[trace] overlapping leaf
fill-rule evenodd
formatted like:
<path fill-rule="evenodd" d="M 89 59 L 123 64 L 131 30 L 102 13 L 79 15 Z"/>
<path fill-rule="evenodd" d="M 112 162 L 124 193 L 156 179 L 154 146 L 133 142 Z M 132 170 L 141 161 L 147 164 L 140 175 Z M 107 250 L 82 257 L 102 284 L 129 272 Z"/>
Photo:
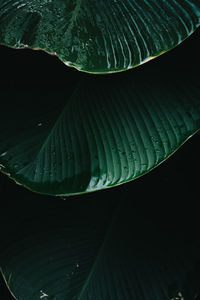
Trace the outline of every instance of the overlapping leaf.
<path fill-rule="evenodd" d="M 194 31 L 200 25 L 200 4 L 198 0 L 150 0 L 146 1 L 140 0 L 111 0 L 107 1 L 75 0 L 32 0 L 34 1 L 24 0 L 11 1 L 9 0 L 0 0 L 0 42 L 7 45 L 17 48 L 29 47 L 35 49 L 44 49 L 48 52 L 57 55 L 63 62 L 80 70 L 96 73 L 104 73 L 125 70 L 141 64 L 163 53 L 176 46 Z"/>
<path fill-rule="evenodd" d="M 84 80 L 69 99 L 69 91 L 58 91 L 49 89 L 49 91 L 14 91 L 1 93 L 1 109 L 3 113 L 0 121 L 0 158 L 1 170 L 17 182 L 37 192 L 55 195 L 63 195 L 87 192 L 114 186 L 134 179 L 144 174 L 159 164 L 173 153 L 183 142 L 200 128 L 200 91 L 198 78 L 190 75 L 190 81 L 185 74 L 172 74 L 161 77 L 160 73 L 156 74 L 143 72 L 139 75 L 123 80 L 119 79 L 98 78 Z"/>
<path fill-rule="evenodd" d="M 134 300 L 170 300 L 195 300 L 200 293 L 199 285 L 200 269 L 200 243 L 198 231 L 198 219 L 197 202 L 191 195 L 192 186 L 184 174 L 180 183 L 176 180 L 177 193 L 173 191 L 173 180 L 167 184 L 158 179 L 151 189 L 149 183 L 142 180 L 142 184 L 131 186 L 127 198 L 120 188 L 112 192 L 106 191 L 75 198 L 64 201 L 57 201 L 41 195 L 32 194 L 17 187 L 4 198 L 8 204 L 8 209 L 1 211 L 0 222 L 1 228 L 0 265 L 5 279 L 10 290 L 18 300 L 90 300 Z M 183 201 L 182 196 L 190 197 L 190 206 Z M 8 222 L 8 212 L 12 222 Z M 15 209 L 10 212 L 10 206 Z M 117 205 L 120 195 L 121 201 Z"/>

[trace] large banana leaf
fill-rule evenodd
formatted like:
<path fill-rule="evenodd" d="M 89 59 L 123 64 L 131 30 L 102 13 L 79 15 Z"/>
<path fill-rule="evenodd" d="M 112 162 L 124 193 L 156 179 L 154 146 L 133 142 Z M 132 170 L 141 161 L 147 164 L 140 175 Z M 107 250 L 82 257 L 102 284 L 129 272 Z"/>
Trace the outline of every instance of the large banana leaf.
<path fill-rule="evenodd" d="M 191 174 L 195 163 L 199 165 L 198 150 L 189 150 L 193 157 L 188 160 L 188 155 L 182 155 L 182 163 L 183 167 L 178 170 L 178 163 L 172 164 L 175 168 L 172 176 L 170 167 L 165 167 L 156 174 L 152 172 L 147 180 L 143 179 L 128 185 L 124 185 L 112 191 L 104 191 L 85 195 L 64 201 L 60 201 L 21 189 L 12 182 L 6 183 L 0 194 L 5 190 L 5 195 L 2 199 L 0 217 L 1 242 L 0 247 L 0 264 L 3 275 L 12 294 L 19 300 L 158 300 L 197 300 L 200 295 L 200 249 L 198 205 L 198 178 Z M 169 177 L 166 183 L 166 172 Z"/>
<path fill-rule="evenodd" d="M 193 32 L 200 25 L 200 4 L 199 0 L 150 0 L 146 1 L 140 0 L 110 0 L 106 1 L 100 0 L 96 1 L 86 0 L 35 0 L 31 1 L 27 0 L 0 0 L 0 42 L 7 45 L 17 48 L 29 47 L 35 49 L 43 49 L 50 53 L 58 56 L 63 62 L 80 70 L 96 73 L 104 73 L 125 70 L 141 64 L 163 53 L 176 46 Z"/>
<path fill-rule="evenodd" d="M 69 97 L 70 91 L 57 91 L 50 87 L 48 91 L 37 90 L 22 90 L 6 91 L 1 93 L 0 146 L 0 158 L 1 170 L 17 182 L 37 192 L 55 195 L 61 195 L 74 194 L 92 191 L 114 186 L 134 179 L 146 173 L 159 164 L 169 156 L 200 128 L 200 84 L 197 76 L 176 73 L 172 74 L 148 73 L 141 72 L 127 77 L 123 80 L 119 78 L 88 78 L 82 81 Z"/>

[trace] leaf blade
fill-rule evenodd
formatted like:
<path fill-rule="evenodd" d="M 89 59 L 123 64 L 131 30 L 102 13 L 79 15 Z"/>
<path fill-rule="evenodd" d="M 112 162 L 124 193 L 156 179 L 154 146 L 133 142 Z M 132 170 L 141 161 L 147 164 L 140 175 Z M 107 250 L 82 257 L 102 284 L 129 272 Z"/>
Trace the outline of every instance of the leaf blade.
<path fill-rule="evenodd" d="M 30 105 L 27 101 L 27 94 L 19 95 L 22 103 L 17 102 L 13 114 L 9 115 L 11 97 L 8 93 L 5 103 L 4 115 L 1 120 L 0 160 L 2 172 L 6 173 L 17 182 L 37 192 L 58 195 L 63 195 L 81 193 L 107 188 L 135 179 L 148 172 L 170 156 L 191 136 L 200 128 L 200 103 L 198 79 L 194 76 L 189 80 L 183 75 L 165 76 L 155 73 L 145 74 L 141 72 L 141 76 L 127 78 L 123 81 L 119 79 L 114 80 L 105 78 L 98 80 L 86 79 L 69 100 L 64 92 L 49 91 L 48 95 L 45 91 L 38 97 L 38 92 L 33 92 L 29 97 L 33 104 L 31 111 L 33 115 L 30 119 Z M 41 97 L 43 97 L 43 107 L 41 107 Z"/>
<path fill-rule="evenodd" d="M 200 25 L 200 9 L 199 2 L 195 0 L 174 1 L 168 2 L 161 0 L 142 1 L 140 0 L 135 1 L 129 0 L 124 1 L 120 0 L 113 0 L 107 3 L 100 1 L 96 2 L 86 1 L 53 1 L 39 0 L 30 2 L 18 0 L 14 5 L 9 0 L 3 0 L 0 9 L 0 19 L 2 24 L 0 34 L 0 42 L 16 48 L 20 48 L 29 47 L 33 49 L 43 49 L 49 53 L 57 55 L 64 63 L 83 71 L 94 73 L 107 73 L 125 70 L 139 65 L 171 49 L 180 43 L 193 32 Z"/>
<path fill-rule="evenodd" d="M 112 192 L 105 191 L 96 195 L 92 194 L 65 201 L 58 201 L 39 195 L 31 194 L 27 191 L 19 190 L 14 185 L 14 191 L 7 195 L 9 204 L 13 203 L 15 210 L 11 212 L 13 223 L 7 222 L 8 215 L 3 208 L 0 224 L 9 224 L 2 228 L 0 259 L 0 265 L 10 288 L 17 298 L 31 300 L 46 298 L 59 300 L 64 299 L 118 299 L 122 298 L 127 300 L 135 298 L 139 300 L 166 299 L 176 298 L 180 294 L 187 300 L 191 299 L 199 289 L 198 281 L 200 269 L 199 264 L 199 250 L 200 246 L 198 233 L 197 202 L 192 197 L 190 206 L 181 198 L 171 197 L 171 192 L 175 186 L 180 195 L 191 196 L 191 191 L 198 179 L 194 176 L 190 180 L 182 173 L 176 171 L 173 178 L 168 183 L 168 189 L 166 189 L 166 182 L 162 182 L 162 176 L 155 176 L 151 183 L 156 181 L 164 194 L 155 192 L 155 185 L 151 187 L 150 181 L 134 184 L 135 189 L 131 186 L 126 190 L 128 197 L 124 196 L 124 190 L 119 188 Z M 13 201 L 12 193 L 22 195 L 21 202 Z M 119 207 L 116 211 L 116 201 L 121 198 Z M 140 191 L 140 199 L 135 197 L 136 191 Z M 9 212 L 9 206 L 6 200 L 7 212 Z M 29 204 L 25 201 L 29 195 Z M 192 218 L 188 223 L 188 218 L 191 214 Z M 154 197 L 154 201 L 146 201 Z M 179 177 L 179 182 L 173 179 Z M 179 218 L 177 223 L 177 214 Z M 162 194 L 162 202 L 160 198 Z"/>

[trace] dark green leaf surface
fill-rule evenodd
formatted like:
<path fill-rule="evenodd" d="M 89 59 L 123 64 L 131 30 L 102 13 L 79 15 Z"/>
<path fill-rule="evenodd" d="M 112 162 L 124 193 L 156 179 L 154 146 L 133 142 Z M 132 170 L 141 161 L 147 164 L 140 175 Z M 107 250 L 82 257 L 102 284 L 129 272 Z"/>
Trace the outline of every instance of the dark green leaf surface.
<path fill-rule="evenodd" d="M 0 0 L 0 42 L 7 45 L 17 48 L 29 47 L 35 49 L 43 49 L 50 53 L 58 56 L 63 62 L 80 70 L 95 73 L 105 73 L 125 70 L 141 64 L 163 53 L 176 46 L 193 32 L 200 25 L 200 4 L 199 0 L 173 0 L 169 1 L 163 0 L 111 0 L 107 1 L 75 0 L 18 0 L 14 1 L 8 0 Z"/>
<path fill-rule="evenodd" d="M 0 157 L 1 171 L 21 184 L 37 192 L 55 195 L 66 195 L 93 191 L 114 186 L 134 179 L 149 171 L 168 157 L 200 128 L 200 91 L 199 80 L 194 76 L 188 79 L 186 74 L 172 74 L 164 76 L 160 74 L 142 72 L 141 74 L 127 79 L 90 78 L 83 81 L 73 93 L 67 90 L 57 91 L 49 88 L 49 91 L 14 91 L 1 93 L 1 108 L 2 114 L 0 122 Z M 67 96 L 72 93 L 71 97 Z"/>
<path fill-rule="evenodd" d="M 180 175 L 180 181 L 176 178 L 177 174 L 175 170 L 176 175 L 167 185 L 156 177 L 156 182 L 150 179 L 137 184 L 131 185 L 126 198 L 121 187 L 111 192 L 105 191 L 62 201 L 55 200 L 41 195 L 32 194 L 17 187 L 13 198 L 6 188 L 8 207 L 7 211 L 1 210 L 0 222 L 1 226 L 0 265 L 10 290 L 18 300 L 122 300 L 195 300 L 195 296 L 200 294 L 199 284 L 200 272 L 200 247 L 198 219 L 198 206 L 195 200 L 193 189 L 187 174 Z M 190 205 L 182 200 L 182 195 L 190 199 Z M 117 203 L 120 196 L 122 202 Z"/>

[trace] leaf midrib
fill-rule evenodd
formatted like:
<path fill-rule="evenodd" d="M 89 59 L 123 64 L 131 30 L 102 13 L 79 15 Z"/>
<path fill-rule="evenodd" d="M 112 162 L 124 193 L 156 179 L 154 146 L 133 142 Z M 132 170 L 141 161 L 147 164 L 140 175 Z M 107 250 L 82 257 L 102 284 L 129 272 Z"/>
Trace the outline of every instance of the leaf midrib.
<path fill-rule="evenodd" d="M 74 99 L 74 95 L 76 94 L 78 89 L 79 89 L 81 82 L 80 80 L 76 85 L 74 89 L 74 90 L 71 95 L 66 101 L 67 102 L 63 107 L 55 120 L 54 124 L 52 125 L 50 130 L 47 132 L 49 132 L 38 150 L 38 151 L 35 156 L 30 163 L 18 171 L 18 172 L 28 168 L 29 167 L 34 163 L 41 154 L 45 148 L 49 141 L 56 129 L 58 124 L 62 118 L 68 108 L 68 107 L 73 100 Z"/>
<path fill-rule="evenodd" d="M 82 296 L 83 297 L 85 292 L 94 273 L 97 266 L 106 246 L 107 242 L 109 239 L 116 221 L 118 218 L 120 211 L 122 202 L 122 198 L 124 200 L 126 197 L 128 193 L 128 190 L 126 189 L 120 198 L 116 206 L 115 210 L 113 214 L 112 219 L 105 233 L 105 237 L 100 247 L 95 260 L 88 275 L 78 296 L 77 300 L 82 300 Z"/>
<path fill-rule="evenodd" d="M 79 12 L 82 2 L 82 0 L 77 0 L 77 4 L 76 5 L 73 13 L 71 18 L 69 22 L 69 25 L 65 34 L 67 36 L 71 31 L 73 27 L 74 23 L 75 20 Z"/>

